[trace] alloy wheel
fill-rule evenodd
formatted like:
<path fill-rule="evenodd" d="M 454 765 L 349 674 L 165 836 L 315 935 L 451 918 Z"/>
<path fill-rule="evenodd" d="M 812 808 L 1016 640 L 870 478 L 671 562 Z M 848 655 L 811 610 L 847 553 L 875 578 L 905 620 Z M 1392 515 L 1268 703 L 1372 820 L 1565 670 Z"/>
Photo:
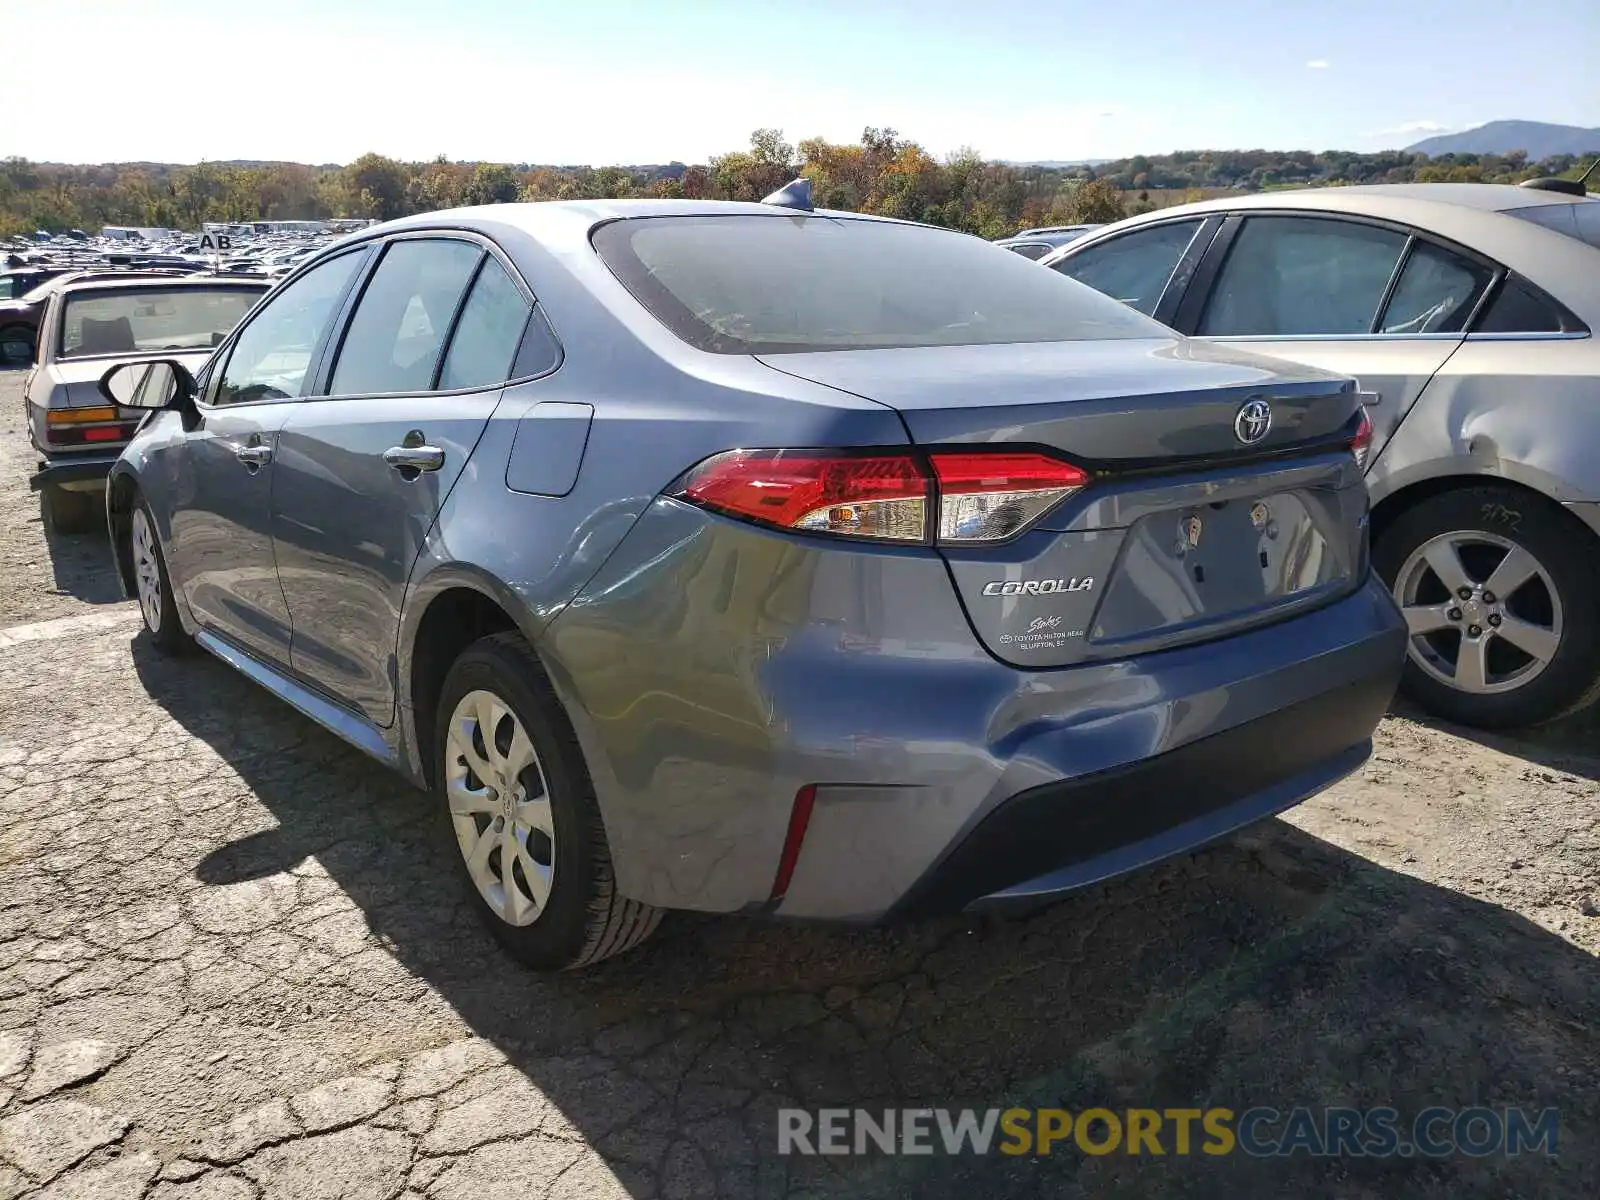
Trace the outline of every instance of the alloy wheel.
<path fill-rule="evenodd" d="M 131 527 L 131 541 L 137 596 L 145 620 L 152 633 L 160 633 L 162 616 L 162 587 L 156 539 L 147 516 L 143 508 L 136 508 L 132 516 Z"/>
<path fill-rule="evenodd" d="M 513 926 L 528 926 L 540 918 L 549 903 L 554 872 L 555 828 L 545 775 L 527 730 L 507 703 L 492 692 L 480 689 L 464 694 L 451 715 L 446 740 L 446 795 L 457 842 L 471 877 L 481 896 L 500 919 Z"/>
<path fill-rule="evenodd" d="M 1507 538 L 1481 531 L 1454 531 L 1435 536 L 1414 549 L 1396 575 L 1395 592 L 1410 631 L 1409 657 L 1424 671 L 1446 685 L 1471 694 L 1502 693 L 1522 687 L 1542 673 L 1554 658 L 1562 637 L 1563 615 L 1559 594 L 1546 568 L 1524 547 Z"/>

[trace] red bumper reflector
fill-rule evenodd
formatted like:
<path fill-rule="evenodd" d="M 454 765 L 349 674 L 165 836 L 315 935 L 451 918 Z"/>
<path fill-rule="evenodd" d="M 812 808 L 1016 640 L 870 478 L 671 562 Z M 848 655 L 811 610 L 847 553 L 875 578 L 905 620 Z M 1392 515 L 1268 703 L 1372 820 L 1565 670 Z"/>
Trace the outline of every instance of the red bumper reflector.
<path fill-rule="evenodd" d="M 816 785 L 808 784 L 798 790 L 794 800 L 787 832 L 771 894 L 771 900 L 780 900 L 785 896 L 793 875 L 814 805 Z"/>

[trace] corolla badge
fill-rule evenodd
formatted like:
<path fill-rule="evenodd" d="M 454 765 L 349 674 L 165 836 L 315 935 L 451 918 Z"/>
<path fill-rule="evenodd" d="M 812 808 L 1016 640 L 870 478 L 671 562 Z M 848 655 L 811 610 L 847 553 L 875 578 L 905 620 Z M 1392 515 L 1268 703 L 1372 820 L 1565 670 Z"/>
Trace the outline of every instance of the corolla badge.
<path fill-rule="evenodd" d="M 1265 399 L 1255 398 L 1245 402 L 1237 412 L 1234 424 L 1234 431 L 1239 442 L 1245 445 L 1254 445 L 1262 441 L 1270 430 L 1272 422 L 1272 412 L 1269 404 Z"/>
<path fill-rule="evenodd" d="M 1094 577 L 1063 579 L 993 581 L 985 584 L 981 593 L 986 596 L 1006 596 L 1027 595 L 1032 596 L 1085 591 L 1093 589 Z"/>

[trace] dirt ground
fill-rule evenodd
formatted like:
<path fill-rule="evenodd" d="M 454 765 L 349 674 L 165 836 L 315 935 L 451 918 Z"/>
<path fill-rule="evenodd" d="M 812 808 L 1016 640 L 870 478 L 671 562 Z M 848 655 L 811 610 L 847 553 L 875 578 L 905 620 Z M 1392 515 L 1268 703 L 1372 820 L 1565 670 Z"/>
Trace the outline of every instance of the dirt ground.
<path fill-rule="evenodd" d="M 1464 735 L 1399 715 L 1383 722 L 1370 763 L 1350 781 L 1231 842 L 1002 923 L 952 919 L 870 931 L 781 926 L 674 915 L 642 950 L 575 977 L 538 978 L 508 964 L 473 920 L 446 869 L 432 802 L 207 657 L 174 663 L 153 656 L 115 585 L 103 537 L 47 541 L 28 486 L 18 374 L 0 375 L 0 1197 L 315 1198 L 1007 1196 L 1586 1197 L 1600 1196 L 1600 720 L 1589 716 L 1529 739 Z M 1392 1106 L 1408 1116 L 1432 1105 L 1559 1108 L 1559 1155 L 1342 1158 L 1057 1153 L 1022 1157 L 778 1156 L 778 1108 L 1020 1105 L 1089 1108 Z"/>

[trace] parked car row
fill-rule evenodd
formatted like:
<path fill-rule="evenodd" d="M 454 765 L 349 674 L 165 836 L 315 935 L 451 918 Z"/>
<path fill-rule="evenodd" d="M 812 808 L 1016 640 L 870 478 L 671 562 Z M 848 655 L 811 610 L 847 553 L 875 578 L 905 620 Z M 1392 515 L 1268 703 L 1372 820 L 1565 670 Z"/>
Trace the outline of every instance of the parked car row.
<path fill-rule="evenodd" d="M 1026 905 L 1183 852 L 1300 802 L 1359 767 L 1402 674 L 1441 683 L 1442 705 L 1496 696 L 1485 723 L 1548 717 L 1593 693 L 1595 492 L 1581 459 L 1593 389 L 1594 282 L 1569 286 L 1553 268 L 1591 249 L 1557 219 L 1505 216 L 1510 195 L 1341 189 L 1327 213 L 1287 193 L 1098 229 L 1038 263 L 950 230 L 855 214 L 814 215 L 804 180 L 757 203 L 586 200 L 424 214 L 367 230 L 313 255 L 206 349 L 97 358 L 99 403 L 118 418 L 147 413 L 110 469 L 106 506 L 120 576 L 158 650 L 204 649 L 437 797 L 441 833 L 475 906 L 511 954 L 540 969 L 580 967 L 637 944 L 670 908 L 860 922 L 941 910 Z M 1534 395 L 1530 362 L 1553 349 L 1564 384 Z M 1413 428 L 1440 380 L 1449 393 L 1430 429 Z M 1400 343 L 1440 361 L 1415 385 Z M 1341 258 L 1337 236 L 1393 255 Z M 1390 374 L 1355 361 L 1362 346 L 1389 355 Z M 1332 313 L 1350 329 L 1320 336 L 1305 326 Z M 1493 241 L 1495 219 L 1527 229 Z M 1558 202 L 1511 189 L 1526 208 Z"/>

